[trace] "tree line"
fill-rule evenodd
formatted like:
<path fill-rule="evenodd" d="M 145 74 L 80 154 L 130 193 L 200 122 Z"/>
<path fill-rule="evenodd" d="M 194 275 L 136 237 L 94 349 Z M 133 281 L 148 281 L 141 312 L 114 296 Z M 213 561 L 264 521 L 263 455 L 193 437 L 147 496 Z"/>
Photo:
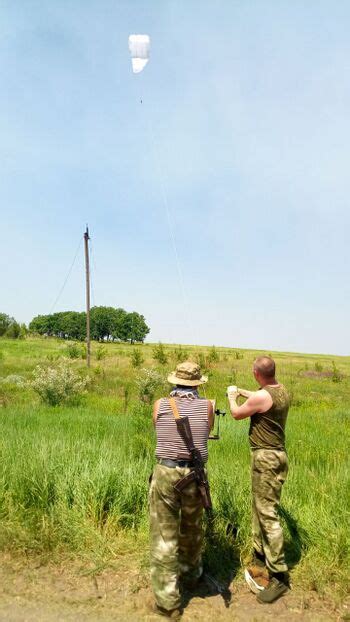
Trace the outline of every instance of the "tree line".
<path fill-rule="evenodd" d="M 136 312 L 127 313 L 123 308 L 117 308 L 101 306 L 96 306 L 91 308 L 90 315 L 90 331 L 91 339 L 99 341 L 116 341 L 143 342 L 150 330 L 145 321 L 144 316 Z M 46 315 L 38 315 L 29 323 L 29 331 L 43 335 L 52 336 L 65 339 L 86 340 L 86 312 L 67 311 Z"/>
<path fill-rule="evenodd" d="M 14 339 L 23 338 L 27 335 L 28 330 L 25 324 L 20 324 L 12 317 L 4 313 L 0 313 L 0 337 L 3 336 Z"/>

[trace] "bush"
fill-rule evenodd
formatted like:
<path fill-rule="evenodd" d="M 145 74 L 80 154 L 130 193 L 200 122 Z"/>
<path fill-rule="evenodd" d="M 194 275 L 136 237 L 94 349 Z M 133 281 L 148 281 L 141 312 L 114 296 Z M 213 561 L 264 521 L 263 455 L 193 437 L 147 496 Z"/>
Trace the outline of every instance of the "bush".
<path fill-rule="evenodd" d="M 194 359 L 196 363 L 200 366 L 201 370 L 201 372 L 208 374 L 209 374 L 211 364 L 208 357 L 204 355 L 204 353 L 200 351 L 200 352 L 197 351 L 194 356 Z"/>
<path fill-rule="evenodd" d="M 143 369 L 141 375 L 137 378 L 136 383 L 138 390 L 140 400 L 145 403 L 150 403 L 153 401 L 155 393 L 162 387 L 164 386 L 164 379 L 159 373 L 154 370 Z"/>
<path fill-rule="evenodd" d="M 342 381 L 342 376 L 339 369 L 336 366 L 335 362 L 333 360 L 332 363 L 332 381 L 337 383 Z"/>
<path fill-rule="evenodd" d="M 182 362 L 186 361 L 188 358 L 188 351 L 185 349 L 180 345 L 179 347 L 175 348 L 173 354 L 175 362 L 179 363 Z"/>
<path fill-rule="evenodd" d="M 215 346 L 212 346 L 209 352 L 209 354 L 208 359 L 210 363 L 214 363 L 218 362 L 220 358 L 219 355 L 218 351 L 216 350 Z"/>
<path fill-rule="evenodd" d="M 70 343 L 68 344 L 67 345 L 67 354 L 69 358 L 74 359 L 78 359 L 81 355 L 81 349 L 77 343 Z"/>
<path fill-rule="evenodd" d="M 316 372 L 322 372 L 323 368 L 322 364 L 318 362 L 316 362 L 314 366 Z"/>
<path fill-rule="evenodd" d="M 243 353 L 242 353 L 238 351 L 234 351 L 234 357 L 236 360 L 240 360 L 244 358 L 244 357 Z"/>
<path fill-rule="evenodd" d="M 141 367 L 142 363 L 144 362 L 144 359 L 140 350 L 138 349 L 133 349 L 130 356 L 132 365 L 134 369 Z"/>
<path fill-rule="evenodd" d="M 97 360 L 101 360 L 105 358 L 107 355 L 107 351 L 105 346 L 101 345 L 99 345 L 96 351 L 96 358 Z"/>
<path fill-rule="evenodd" d="M 27 336 L 29 332 L 29 331 L 25 323 L 22 323 L 20 326 L 20 330 L 19 339 L 25 339 Z"/>
<path fill-rule="evenodd" d="M 165 365 L 168 361 L 168 358 L 163 345 L 160 341 L 153 349 L 152 351 L 154 360 L 158 361 L 161 365 Z"/>
<path fill-rule="evenodd" d="M 23 377 L 17 374 L 11 374 L 4 378 L 0 379 L 1 384 L 13 384 L 19 386 L 24 386 L 25 382 Z"/>
<path fill-rule="evenodd" d="M 82 378 L 73 370 L 64 363 L 62 363 L 56 368 L 45 368 L 37 366 L 33 373 L 34 378 L 29 384 L 40 396 L 43 401 L 51 406 L 55 406 L 71 399 L 83 395 L 90 380 L 89 378 Z"/>
<path fill-rule="evenodd" d="M 231 368 L 230 372 L 227 377 L 227 383 L 230 385 L 237 385 L 237 371 L 235 368 Z"/>

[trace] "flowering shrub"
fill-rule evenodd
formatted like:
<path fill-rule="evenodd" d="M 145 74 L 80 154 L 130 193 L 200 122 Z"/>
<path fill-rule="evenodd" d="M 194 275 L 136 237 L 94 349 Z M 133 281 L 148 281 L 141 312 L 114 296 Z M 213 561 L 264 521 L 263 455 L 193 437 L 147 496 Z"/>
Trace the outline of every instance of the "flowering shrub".
<path fill-rule="evenodd" d="M 140 400 L 145 403 L 149 403 L 153 401 L 154 395 L 157 390 L 164 386 L 164 380 L 162 376 L 157 372 L 151 369 L 149 370 L 143 369 L 140 374 L 136 381 L 136 385 L 138 389 L 139 395 Z"/>
<path fill-rule="evenodd" d="M 0 379 L 0 382 L 4 384 L 12 384 L 20 386 L 24 386 L 25 384 L 24 378 L 21 376 L 16 374 L 12 374 Z"/>
<path fill-rule="evenodd" d="M 33 373 L 34 379 L 30 382 L 30 386 L 38 393 L 43 401 L 49 405 L 54 406 L 79 396 L 86 392 L 86 388 L 91 379 L 87 378 L 82 378 L 72 369 L 63 362 L 57 368 L 45 368 L 37 366 Z"/>

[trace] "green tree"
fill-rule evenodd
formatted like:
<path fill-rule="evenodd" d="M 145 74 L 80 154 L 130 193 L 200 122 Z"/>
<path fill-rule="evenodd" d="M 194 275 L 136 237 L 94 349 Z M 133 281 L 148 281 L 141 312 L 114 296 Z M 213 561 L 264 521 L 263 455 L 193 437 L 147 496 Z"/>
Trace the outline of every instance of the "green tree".
<path fill-rule="evenodd" d="M 144 316 L 136 312 L 128 313 L 124 321 L 126 340 L 128 340 L 132 343 L 137 342 L 142 342 L 143 344 L 145 338 L 150 331 L 150 330 L 145 321 Z"/>
<path fill-rule="evenodd" d="M 123 308 L 117 308 L 101 306 L 91 308 L 90 319 L 90 329 L 91 339 L 99 341 L 111 340 L 130 341 L 131 343 L 138 342 L 143 342 L 150 329 L 147 325 L 144 317 L 136 312 L 128 313 Z M 32 319 L 29 326 L 30 331 L 42 335 L 55 336 L 61 338 L 76 340 L 86 340 L 86 312 L 65 311 L 47 315 L 39 315 Z"/>
<path fill-rule="evenodd" d="M 50 316 L 48 315 L 38 315 L 32 319 L 29 325 L 29 330 L 34 333 L 37 333 L 41 335 L 48 334 L 50 334 Z"/>
<path fill-rule="evenodd" d="M 92 308 L 90 314 L 90 320 L 91 338 L 99 341 L 108 340 L 112 338 L 114 332 L 115 324 L 117 320 L 117 316 L 116 309 L 112 307 L 96 306 Z"/>
<path fill-rule="evenodd" d="M 19 323 L 14 320 L 10 325 L 7 330 L 5 334 L 6 337 L 13 339 L 18 339 L 20 335 L 21 329 Z"/>
<path fill-rule="evenodd" d="M 14 320 L 14 318 L 12 318 L 6 314 L 4 313 L 0 313 L 0 336 L 6 335 L 5 334 L 11 324 Z"/>

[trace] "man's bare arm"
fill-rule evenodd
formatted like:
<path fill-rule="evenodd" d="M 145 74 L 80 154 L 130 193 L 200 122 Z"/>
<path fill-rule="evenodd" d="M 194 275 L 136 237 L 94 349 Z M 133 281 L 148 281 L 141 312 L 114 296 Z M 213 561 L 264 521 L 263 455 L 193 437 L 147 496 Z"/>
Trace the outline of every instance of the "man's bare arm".
<path fill-rule="evenodd" d="M 256 393 L 256 391 L 252 391 L 240 388 L 237 388 L 238 394 L 241 396 L 248 398 L 255 393 Z"/>
<path fill-rule="evenodd" d="M 237 403 L 237 399 L 240 393 L 236 387 L 228 387 L 227 393 L 229 401 L 230 409 L 232 415 L 234 419 L 239 420 L 244 419 L 258 413 L 266 412 L 272 406 L 272 399 L 267 391 L 261 390 L 255 392 L 251 392 L 251 394 L 243 405 L 239 406 Z"/>

